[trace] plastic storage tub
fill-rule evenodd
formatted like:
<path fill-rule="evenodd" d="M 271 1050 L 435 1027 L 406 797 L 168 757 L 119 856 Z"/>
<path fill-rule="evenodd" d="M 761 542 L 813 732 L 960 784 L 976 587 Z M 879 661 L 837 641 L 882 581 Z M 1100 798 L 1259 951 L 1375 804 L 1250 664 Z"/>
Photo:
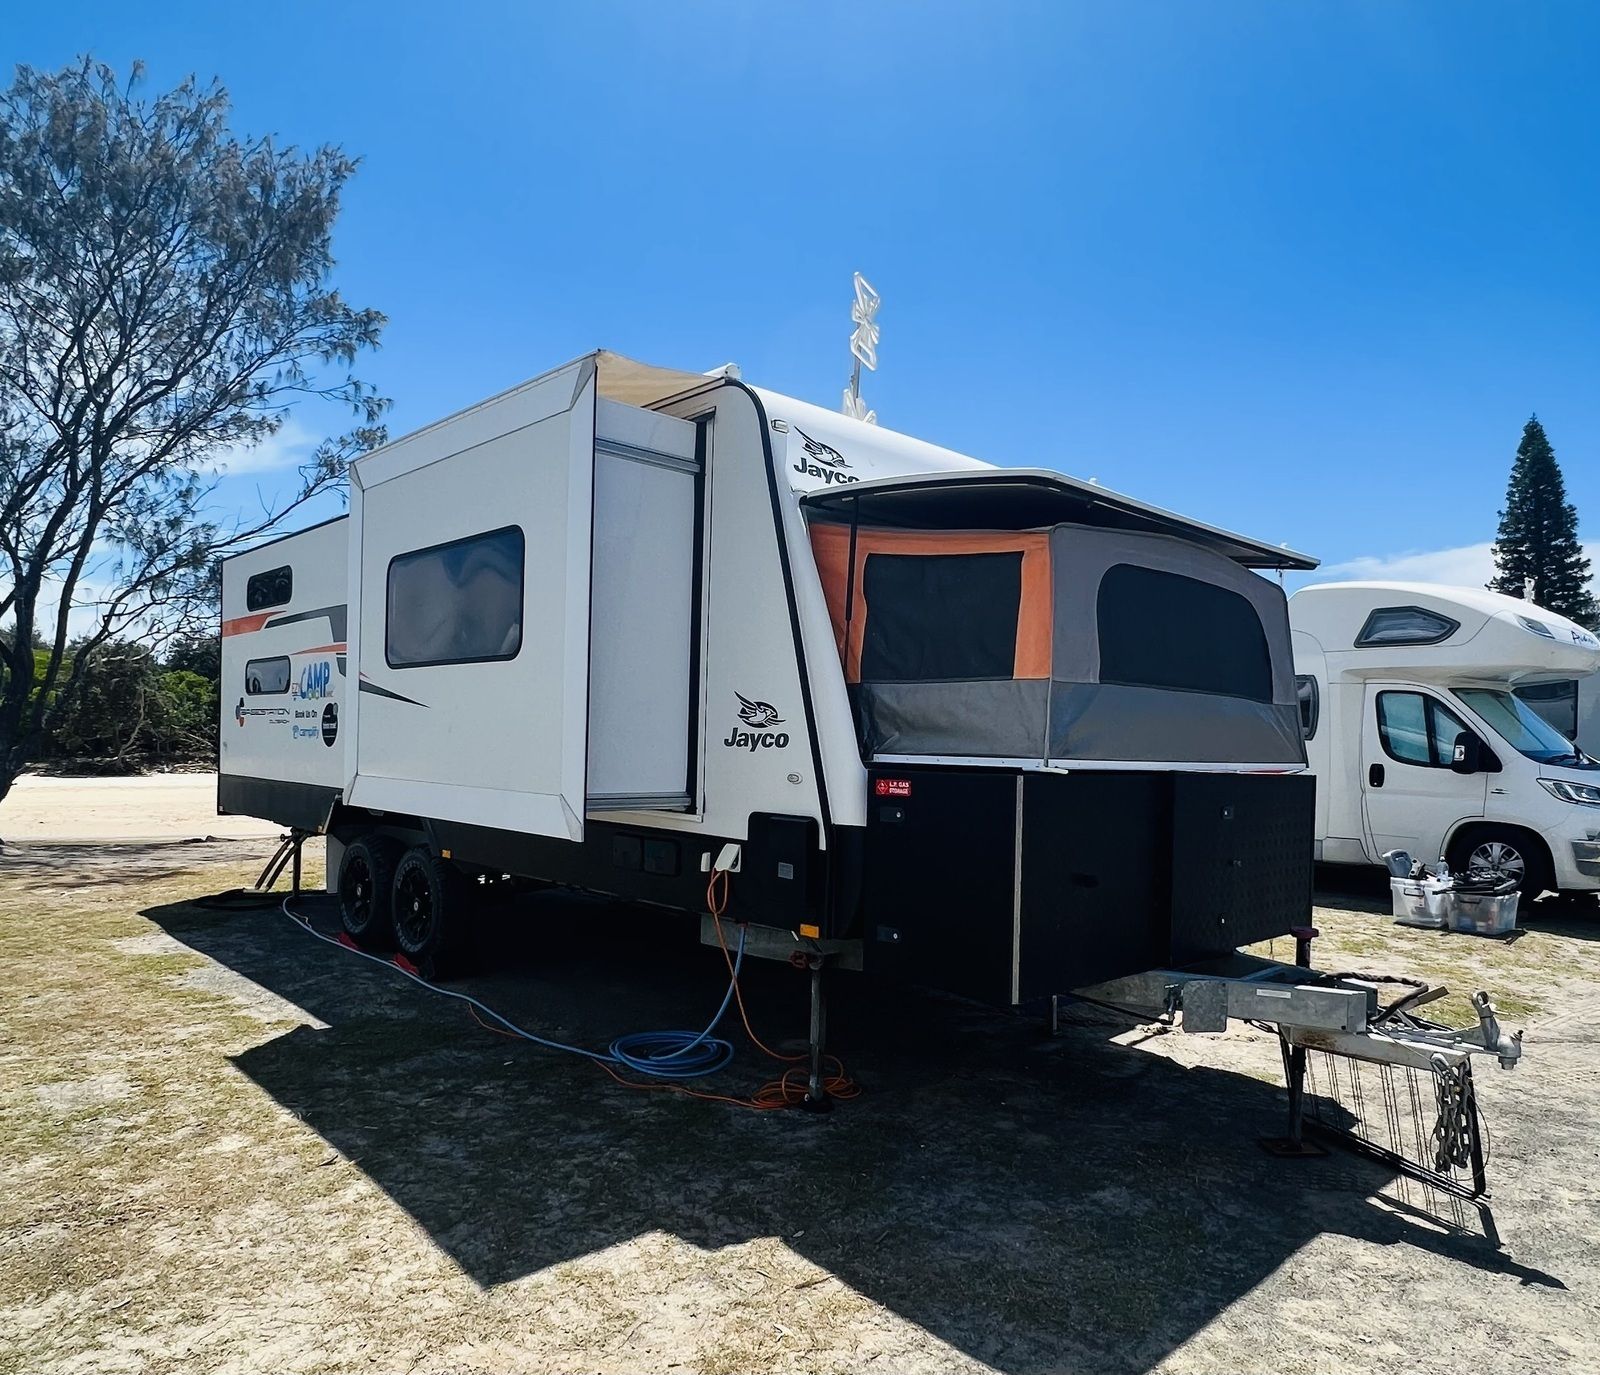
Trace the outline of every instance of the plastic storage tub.
<path fill-rule="evenodd" d="M 1489 936 L 1505 936 L 1516 928 L 1519 892 L 1500 895 L 1458 893 L 1451 894 L 1450 926 L 1453 931 Z"/>
<path fill-rule="evenodd" d="M 1447 929 L 1451 921 L 1452 884 L 1450 880 L 1426 877 L 1419 879 L 1390 878 L 1395 923 L 1409 926 L 1438 929 Z"/>

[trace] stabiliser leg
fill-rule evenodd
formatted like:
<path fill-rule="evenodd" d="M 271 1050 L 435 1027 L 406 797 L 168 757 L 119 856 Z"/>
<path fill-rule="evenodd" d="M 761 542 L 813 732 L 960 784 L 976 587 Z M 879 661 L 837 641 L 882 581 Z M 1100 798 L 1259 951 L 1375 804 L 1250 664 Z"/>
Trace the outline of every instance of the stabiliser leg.
<path fill-rule="evenodd" d="M 1261 1146 L 1270 1153 L 1281 1158 L 1311 1158 L 1327 1156 L 1328 1151 L 1321 1146 L 1307 1143 L 1304 1138 L 1304 1086 L 1308 1053 L 1304 1047 L 1291 1044 L 1280 1029 L 1279 1036 L 1287 1086 L 1288 1136 L 1262 1138 Z M 1311 965 L 1311 943 L 1319 933 L 1315 927 L 1297 927 L 1291 931 L 1296 943 L 1296 967 L 1309 969 Z"/>
<path fill-rule="evenodd" d="M 808 961 L 810 976 L 809 1068 L 807 1092 L 799 1105 L 806 1110 L 819 1113 L 831 1112 L 834 1103 L 826 1090 L 824 1079 L 824 1046 L 826 1030 L 826 1005 L 823 978 L 825 957 L 813 954 Z"/>

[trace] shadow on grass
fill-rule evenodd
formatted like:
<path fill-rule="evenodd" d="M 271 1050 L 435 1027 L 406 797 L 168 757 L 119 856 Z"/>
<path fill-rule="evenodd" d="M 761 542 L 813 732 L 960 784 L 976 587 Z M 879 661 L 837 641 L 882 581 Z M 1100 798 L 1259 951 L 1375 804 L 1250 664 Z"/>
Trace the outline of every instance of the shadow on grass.
<path fill-rule="evenodd" d="M 1380 1167 L 1346 1155 L 1288 1163 L 1268 1158 L 1254 1138 L 1283 1130 L 1282 1087 L 1215 1069 L 1192 1069 L 1109 1041 L 1107 1025 L 1071 1025 L 1053 1039 L 1035 1022 L 842 974 L 832 990 L 832 1042 L 866 1090 L 831 1114 L 757 1113 L 662 1092 L 627 1092 L 585 1061 L 488 1034 L 457 1004 L 309 937 L 273 910 L 228 916 L 181 904 L 145 912 L 176 939 L 314 1014 L 328 1029 L 299 1028 L 236 1057 L 241 1070 L 368 1173 L 477 1282 L 488 1287 L 659 1230 L 710 1251 L 773 1235 L 850 1286 L 974 1357 L 1008 1372 L 1147 1370 L 1324 1231 L 1385 1244 L 1406 1243 L 1483 1268 L 1551 1284 L 1473 1236 L 1442 1232 L 1365 1201 L 1390 1178 Z M 537 1033 L 598 1048 L 622 1031 L 702 1024 L 726 988 L 721 954 L 695 944 L 693 919 L 550 893 L 490 916 L 472 974 L 452 982 Z M 805 979 L 785 966 L 749 963 L 742 985 L 758 1030 L 773 1046 L 804 1032 Z M 740 1055 L 711 1087 L 747 1093 L 774 1071 L 749 1050 L 729 1017 Z M 323 930 L 336 929 L 330 903 L 313 897 L 304 906 Z"/>

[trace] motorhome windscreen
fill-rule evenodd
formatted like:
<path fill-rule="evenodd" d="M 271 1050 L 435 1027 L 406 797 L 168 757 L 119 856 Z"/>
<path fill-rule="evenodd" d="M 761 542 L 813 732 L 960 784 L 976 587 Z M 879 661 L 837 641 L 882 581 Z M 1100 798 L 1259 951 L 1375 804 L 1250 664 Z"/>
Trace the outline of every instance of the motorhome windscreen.
<path fill-rule="evenodd" d="M 1014 674 L 1023 553 L 1013 552 L 942 554 L 869 554 L 864 560 L 863 587 L 866 612 L 859 677 L 865 682 L 1009 680 Z"/>

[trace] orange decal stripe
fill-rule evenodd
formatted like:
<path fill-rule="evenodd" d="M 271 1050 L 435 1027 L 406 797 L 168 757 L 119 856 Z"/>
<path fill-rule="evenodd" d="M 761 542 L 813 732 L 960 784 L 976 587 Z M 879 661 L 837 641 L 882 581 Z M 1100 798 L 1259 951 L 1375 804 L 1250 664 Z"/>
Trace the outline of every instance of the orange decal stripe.
<path fill-rule="evenodd" d="M 273 615 L 274 611 L 266 611 L 222 621 L 221 632 L 223 637 L 254 632 L 262 628 Z"/>

